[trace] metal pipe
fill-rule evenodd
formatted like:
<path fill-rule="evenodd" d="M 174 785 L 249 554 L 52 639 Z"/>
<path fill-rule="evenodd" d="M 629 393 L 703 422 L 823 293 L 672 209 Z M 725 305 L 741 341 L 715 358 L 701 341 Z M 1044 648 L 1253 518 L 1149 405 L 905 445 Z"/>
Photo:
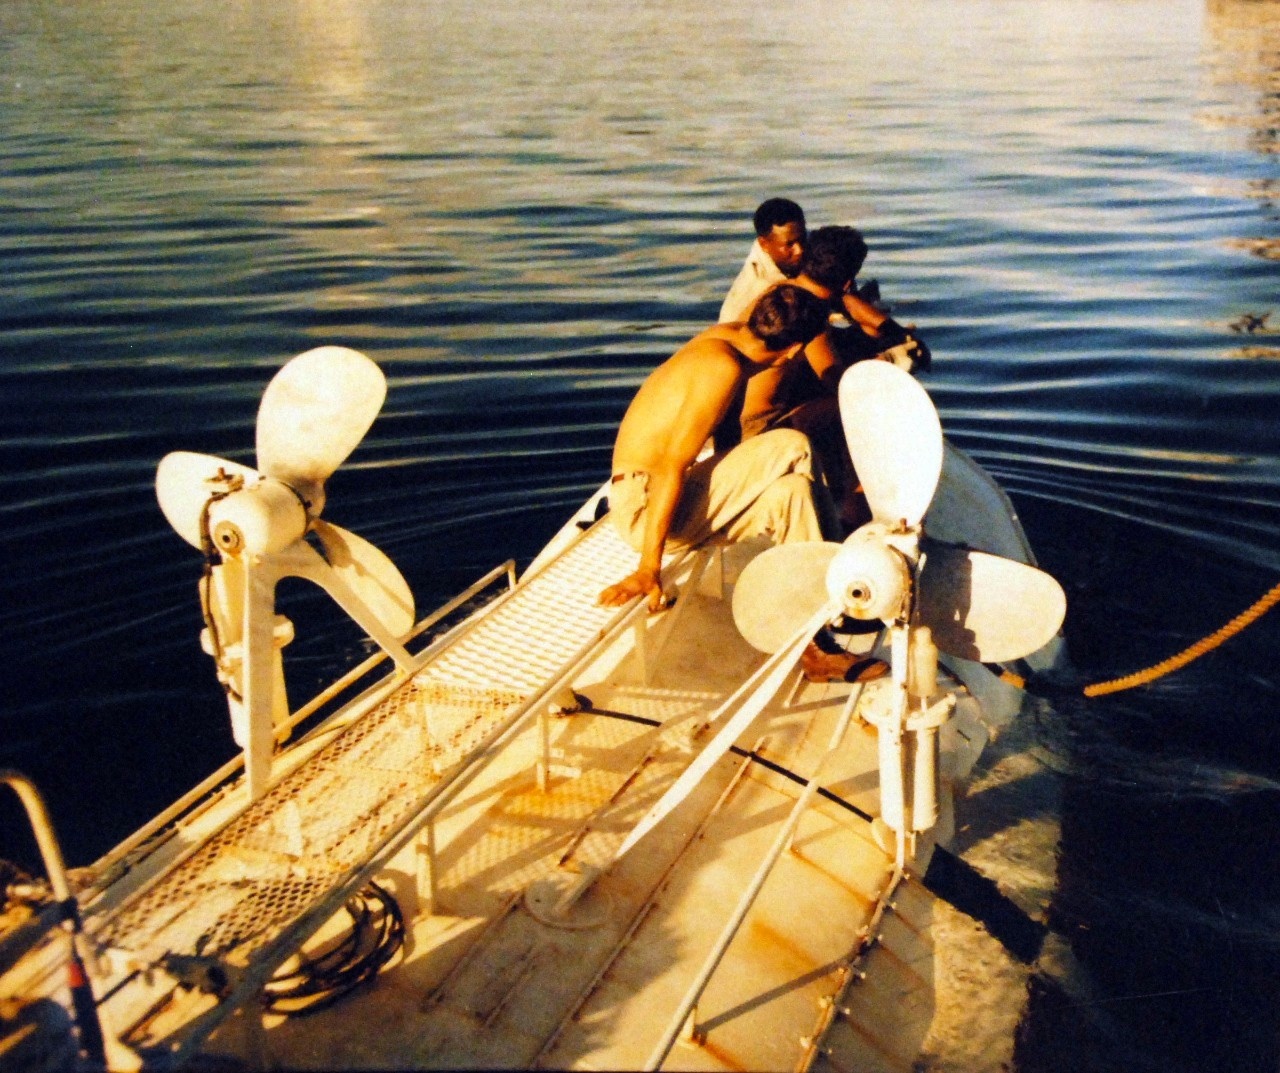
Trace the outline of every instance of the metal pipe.
<path fill-rule="evenodd" d="M 828 760 L 842 741 L 865 687 L 860 683 L 850 694 L 835 728 L 828 746 L 770 849 L 747 888 L 742 895 L 734 912 L 670 1022 L 658 1045 L 651 1054 L 644 1069 L 653 1071 L 659 1068 L 682 1033 L 702 994 L 731 944 L 778 859 L 791 842 L 800 820 L 818 791 L 818 780 Z"/>
<path fill-rule="evenodd" d="M 750 767 L 753 757 L 757 755 L 767 741 L 767 736 L 762 736 L 741 763 L 709 812 L 705 815 L 679 851 L 669 862 L 646 899 L 633 916 L 630 923 L 605 959 L 598 967 L 591 981 L 583 988 L 558 1025 L 531 1062 L 531 1068 L 541 1068 L 541 1061 L 554 1047 L 569 1024 L 573 1021 L 635 935 L 666 890 L 686 851 L 704 837 L 706 830 L 736 789 Z M 652 758 L 651 753 L 637 767 L 636 772 Z M 563 865 L 574 847 L 559 862 Z M 618 799 L 616 793 L 609 802 Z"/>
<path fill-rule="evenodd" d="M 208 793 L 231 777 L 243 767 L 243 754 L 237 754 L 172 805 L 120 843 L 92 865 L 93 874 L 100 875 L 143 844 L 165 826 L 182 815 Z M 511 597 L 516 585 L 515 560 L 509 559 L 494 568 L 418 622 L 404 640 L 412 640 L 505 574 L 509 589 L 482 610 L 488 614 Z M 280 729 L 291 729 L 387 658 L 387 654 L 379 649 L 290 716 Z M 414 657 L 419 667 L 468 624 L 462 622 Z M 575 544 L 585 537 L 587 530 L 575 537 L 571 543 Z"/>
<path fill-rule="evenodd" d="M 40 854 L 55 897 L 60 902 L 68 902 L 72 897 L 63 857 L 45 805 L 34 783 L 26 776 L 12 769 L 0 769 L 0 782 L 9 785 L 17 795 L 23 805 L 35 836 Z"/>
<path fill-rule="evenodd" d="M 812 1034 L 803 1040 L 804 1050 L 796 1068 L 796 1073 L 807 1073 L 818 1055 L 821 1043 L 836 1013 L 848 1017 L 850 1012 L 844 1002 L 850 990 L 865 974 L 854 969 L 877 939 L 877 933 L 884 914 L 891 904 L 891 899 L 905 877 L 905 871 L 896 865 L 886 885 L 877 898 L 873 913 L 868 923 L 860 932 L 858 944 L 844 961 L 845 973 L 834 994 L 829 996 L 830 1004 L 819 1018 L 819 1023 Z"/>
<path fill-rule="evenodd" d="M 183 1063 L 198 1044 L 227 1014 L 250 1000 L 263 983 L 291 953 L 337 911 L 352 891 L 363 885 L 415 837 L 422 825 L 440 813 L 459 793 L 469 785 L 508 742 L 522 732 L 531 713 L 566 684 L 597 655 L 599 642 L 611 640 L 647 609 L 644 599 L 639 598 L 617 614 L 599 634 L 580 648 L 556 678 L 503 716 L 479 744 L 472 748 L 443 779 L 425 793 L 416 810 L 387 832 L 376 852 L 371 853 L 361 866 L 354 868 L 321 899 L 263 949 L 253 965 L 220 1003 L 191 1021 L 183 1039 L 167 1057 L 176 1064 Z"/>
<path fill-rule="evenodd" d="M 62 853 L 44 802 L 34 783 L 26 776 L 12 769 L 0 769 L 0 781 L 13 789 L 25 809 L 55 898 L 60 906 L 69 949 L 68 981 L 81 1049 L 90 1061 L 112 1070 L 136 1070 L 141 1068 L 141 1061 L 133 1051 L 122 1044 L 103 1022 L 97 1007 L 86 958 L 80 947 L 84 940 L 79 906 L 71 890 Z"/>
<path fill-rule="evenodd" d="M 501 574 L 506 573 L 509 580 L 514 576 L 514 560 L 508 560 L 492 570 L 418 622 L 402 640 L 406 643 L 416 638 L 437 622 L 495 581 Z M 285 726 L 291 728 L 312 714 L 322 706 L 388 657 L 386 652 L 380 649 L 360 664 L 353 668 L 290 716 Z"/>

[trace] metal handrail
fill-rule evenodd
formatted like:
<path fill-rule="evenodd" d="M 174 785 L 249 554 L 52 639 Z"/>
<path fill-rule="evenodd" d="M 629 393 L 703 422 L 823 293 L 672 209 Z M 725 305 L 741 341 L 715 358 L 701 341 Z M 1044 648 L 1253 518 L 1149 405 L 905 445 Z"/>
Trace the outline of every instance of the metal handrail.
<path fill-rule="evenodd" d="M 109 874 L 113 868 L 171 823 L 185 814 L 190 819 L 199 813 L 190 811 L 199 803 L 212 804 L 204 800 L 211 791 L 237 774 L 244 766 L 244 753 L 238 753 L 172 804 L 96 861 L 91 868 L 97 887 L 107 877 L 113 881 L 117 876 Z M 403 639 L 407 642 L 414 639 L 490 585 L 502 574 L 507 574 L 510 592 L 515 586 L 515 560 L 510 559 L 492 569 L 461 592 L 421 619 Z M 342 693 L 386 658 L 388 654 L 379 650 L 357 665 L 290 716 L 283 726 L 291 729 L 317 711 L 321 706 Z"/>
<path fill-rule="evenodd" d="M 505 710 L 439 781 L 417 797 L 406 813 L 379 834 L 376 846 L 366 846 L 362 857 L 328 885 L 317 901 L 295 917 L 257 951 L 220 1002 L 194 1017 L 171 1042 L 170 1060 L 177 1062 L 194 1051 L 204 1037 L 233 1010 L 251 999 L 257 987 L 357 889 L 399 852 L 487 766 L 499 750 L 521 730 L 542 705 L 546 705 L 600 652 L 601 648 L 647 612 L 643 600 L 637 598 L 624 608 L 602 610 L 600 621 L 557 658 L 555 668 L 544 668 L 535 686 L 516 704 Z M 415 667 L 425 668 L 471 630 L 484 629 L 491 616 L 525 591 L 525 580 L 435 638 L 413 658 Z M 359 723 L 363 705 L 373 697 L 400 689 L 416 672 L 392 674 L 310 733 L 304 741 L 310 743 L 334 729 L 346 730 Z M 608 522 L 599 522 L 588 531 L 578 534 L 558 553 L 563 556 Z M 180 859 L 166 864 L 165 876 L 182 866 Z M 285 779 L 310 763 L 304 758 Z M 290 751 L 310 752 L 301 744 Z M 605 546 L 614 550 L 615 541 L 608 540 Z M 185 847 L 193 855 L 201 847 Z"/>
<path fill-rule="evenodd" d="M 60 924 L 68 938 L 68 981 L 80 1047 L 90 1061 L 113 1070 L 128 1071 L 141 1069 L 141 1060 L 134 1052 L 122 1044 L 102 1019 L 97 1007 L 87 959 L 80 948 L 83 936 L 79 906 L 71 890 L 62 852 L 44 801 L 34 783 L 26 776 L 12 769 L 0 769 L 0 782 L 11 787 L 17 795 L 28 817 L 61 917 Z"/>
<path fill-rule="evenodd" d="M 479 775 L 485 766 L 521 731 L 537 709 L 566 686 L 598 653 L 601 642 L 614 638 L 648 611 L 644 599 L 638 597 L 612 615 L 607 625 L 564 664 L 558 674 L 513 709 L 436 784 L 425 794 L 415 811 L 384 836 L 377 851 L 330 889 L 330 893 L 272 941 L 269 950 L 255 958 L 254 968 L 244 972 L 237 984 L 218 1003 L 187 1026 L 183 1039 L 169 1055 L 176 1062 L 184 1061 L 200 1043 L 231 1011 L 246 1003 L 294 949 L 336 912 L 346 898 L 378 872 Z"/>
<path fill-rule="evenodd" d="M 9 785 L 18 796 L 27 814 L 55 899 L 63 903 L 73 900 L 63 856 L 46 807 L 36 786 L 28 777 L 13 769 L 0 769 L 0 783 Z"/>

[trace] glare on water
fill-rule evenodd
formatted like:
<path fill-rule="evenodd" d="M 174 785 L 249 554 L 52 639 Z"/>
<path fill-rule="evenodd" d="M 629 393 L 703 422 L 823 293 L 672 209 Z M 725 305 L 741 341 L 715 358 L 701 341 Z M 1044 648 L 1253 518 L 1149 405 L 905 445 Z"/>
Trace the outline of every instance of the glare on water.
<path fill-rule="evenodd" d="M 749 214 L 764 196 L 792 196 L 816 223 L 856 223 L 871 242 L 867 267 L 900 320 L 917 323 L 936 356 L 927 384 L 948 433 L 1011 491 L 1039 555 L 1069 591 L 1068 642 L 1084 676 L 1105 677 L 1160 658 L 1218 626 L 1275 581 L 1280 495 L 1277 172 L 1280 6 L 1261 0 L 933 0 L 901 5 L 660 0 L 648 3 L 183 0 L 177 3 L 30 0 L 0 6 L 0 253 L 4 267 L 0 306 L 0 623 L 7 678 L 2 758 L 44 786 L 74 864 L 90 860 L 233 751 L 222 698 L 198 643 L 197 556 L 166 526 L 153 497 L 154 466 L 168 450 L 196 450 L 252 464 L 257 399 L 273 371 L 291 355 L 327 342 L 365 350 L 388 372 L 389 401 L 365 441 L 331 483 L 326 516 L 380 545 L 429 607 L 509 554 L 526 560 L 605 474 L 616 420 L 644 373 L 712 318 L 751 241 Z M 1035 991 L 1021 1059 L 1028 1069 L 1054 1069 L 1047 1025 L 1119 1068 L 1207 1068 L 1187 1010 L 1209 1011 L 1237 1070 L 1274 1058 L 1274 943 L 1231 920 L 1274 918 L 1278 892 L 1262 880 L 1280 758 L 1270 620 L 1162 686 L 1106 707 L 1060 704 L 1033 731 L 1064 784 L 1060 924 L 1109 991 L 1105 1029 Z M 287 593 L 311 627 L 290 652 L 295 701 L 328 675 L 334 648 L 355 663 L 361 646 L 304 592 Z M 1119 1000 L 1206 965 L 1191 998 Z M 1233 969 L 1206 956 L 1221 930 L 1250 955 Z M 1 857 L 29 854 L 7 812 Z M 1153 955 L 1143 935 L 1178 935 L 1185 949 Z M 1234 877 L 1222 890 L 1201 887 L 1203 866 Z"/>

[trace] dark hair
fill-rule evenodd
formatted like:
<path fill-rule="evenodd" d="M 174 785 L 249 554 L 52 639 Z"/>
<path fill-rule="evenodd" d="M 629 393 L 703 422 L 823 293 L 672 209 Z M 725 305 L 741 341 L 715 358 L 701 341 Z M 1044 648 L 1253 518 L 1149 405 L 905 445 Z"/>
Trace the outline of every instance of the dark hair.
<path fill-rule="evenodd" d="M 808 290 L 790 284 L 779 284 L 763 294 L 756 302 L 747 321 L 748 329 L 764 342 L 769 350 L 783 350 L 797 343 L 808 343 L 826 328 L 828 321 L 828 305 Z"/>
<path fill-rule="evenodd" d="M 803 211 L 799 205 L 787 198 L 770 198 L 761 203 L 754 213 L 753 222 L 756 234 L 761 237 L 767 236 L 774 227 L 794 223 L 804 230 L 806 224 Z"/>
<path fill-rule="evenodd" d="M 809 234 L 800 266 L 800 273 L 838 294 L 857 276 L 867 255 L 867 245 L 861 233 L 853 227 L 834 225 L 818 228 Z"/>

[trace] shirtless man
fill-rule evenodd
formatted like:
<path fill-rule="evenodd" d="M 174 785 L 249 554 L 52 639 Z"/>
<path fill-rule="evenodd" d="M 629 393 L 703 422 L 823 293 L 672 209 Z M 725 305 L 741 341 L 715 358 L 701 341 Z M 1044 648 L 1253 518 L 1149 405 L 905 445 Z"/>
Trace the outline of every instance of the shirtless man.
<path fill-rule="evenodd" d="M 882 309 L 868 300 L 868 295 L 858 290 L 856 278 L 868 252 L 862 233 L 849 226 L 826 226 L 810 233 L 800 271 L 791 282 L 809 291 L 828 304 L 832 320 L 830 328 L 805 348 L 806 363 L 796 363 L 751 381 L 740 418 L 744 438 L 770 427 L 772 419 L 789 407 L 786 385 L 809 378 L 804 366 L 833 395 L 844 370 L 851 362 L 878 355 L 904 343 L 908 333 Z M 928 363 L 921 344 L 920 363 Z"/>
<path fill-rule="evenodd" d="M 620 425 L 613 456 L 611 515 L 622 536 L 642 554 L 636 571 L 600 593 L 600 604 L 619 607 L 637 596 L 647 597 L 651 611 L 665 606 L 660 570 L 664 553 L 672 548 L 693 546 L 718 533 L 734 541 L 768 533 L 777 542 L 822 540 L 834 534 L 835 521 L 805 435 L 785 428 L 757 436 L 730 450 L 696 462 L 700 449 L 754 375 L 797 359 L 804 346 L 827 326 L 827 305 L 806 290 L 783 284 L 759 298 L 745 323 L 713 326 L 699 334 L 650 374 L 635 396 Z"/>

